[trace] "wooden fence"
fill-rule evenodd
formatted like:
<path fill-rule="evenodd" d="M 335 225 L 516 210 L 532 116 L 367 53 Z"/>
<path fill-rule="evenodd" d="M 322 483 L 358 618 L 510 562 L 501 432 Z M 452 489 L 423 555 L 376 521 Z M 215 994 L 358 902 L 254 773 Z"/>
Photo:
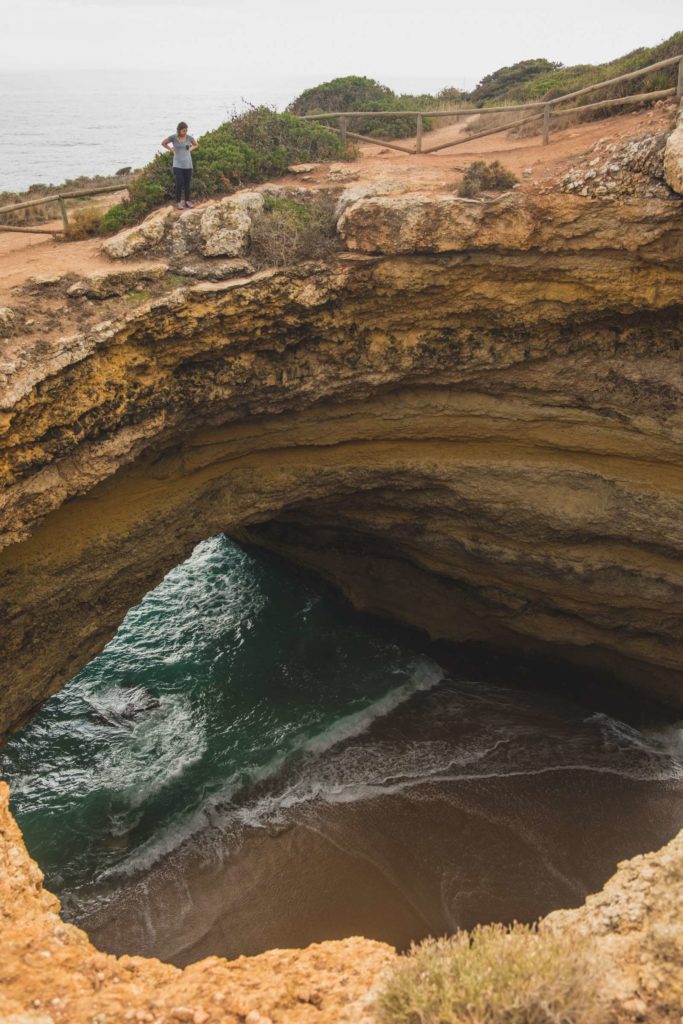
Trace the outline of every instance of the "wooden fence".
<path fill-rule="evenodd" d="M 594 84 L 550 100 L 496 107 L 443 109 L 426 111 L 350 111 L 300 115 L 303 120 L 327 120 L 338 118 L 339 128 L 326 125 L 321 126 L 340 135 L 343 144 L 349 139 L 367 142 L 411 155 L 433 153 L 521 126 L 534 120 L 542 119 L 542 144 L 549 142 L 551 119 L 571 113 L 640 103 L 672 96 L 683 98 L 683 53 L 638 70 Z M 526 112 L 522 118 L 452 141 L 425 148 L 423 144 L 424 118 L 457 118 Z M 559 109 L 561 104 L 606 87 L 627 81 L 678 64 L 677 86 L 671 88 L 645 93 L 596 101 L 592 103 Z M 63 228 L 42 228 L 7 225 L 0 225 L 0 231 L 48 234 L 69 234 L 68 214 L 65 200 L 126 190 L 127 182 L 111 185 L 88 190 L 65 192 L 0 208 L 0 216 L 31 207 L 59 203 Z M 414 149 L 350 131 L 348 125 L 350 118 L 375 119 L 407 118 L 416 117 L 416 138 Z"/>
<path fill-rule="evenodd" d="M 338 119 L 339 127 L 321 126 L 339 134 L 344 145 L 348 139 L 367 142 L 411 155 L 432 153 L 514 128 L 536 120 L 542 120 L 542 143 L 548 145 L 552 119 L 576 112 L 640 103 L 672 96 L 683 98 L 683 53 L 638 70 L 594 84 L 550 100 L 508 106 L 424 111 L 349 111 L 298 115 L 305 120 L 324 120 Z M 423 146 L 424 118 L 450 117 L 454 118 L 495 115 L 503 113 L 514 114 L 526 112 L 522 118 L 452 141 L 429 147 Z M 667 89 L 615 98 L 560 109 L 561 104 L 606 87 L 634 79 L 677 64 L 678 68 L 677 85 Z M 376 118 L 387 119 L 416 117 L 416 138 L 414 148 L 349 131 L 349 120 L 354 118 L 371 119 Z"/>
<path fill-rule="evenodd" d="M 28 233 L 51 234 L 68 234 L 69 226 L 66 200 L 83 198 L 106 193 L 120 192 L 127 189 L 127 184 L 125 180 L 119 184 L 78 191 L 64 192 L 14 204 L 0 208 L 0 215 L 13 213 L 20 210 L 55 203 L 59 204 L 63 228 L 44 228 L 13 225 L 0 225 L 0 231 Z"/>

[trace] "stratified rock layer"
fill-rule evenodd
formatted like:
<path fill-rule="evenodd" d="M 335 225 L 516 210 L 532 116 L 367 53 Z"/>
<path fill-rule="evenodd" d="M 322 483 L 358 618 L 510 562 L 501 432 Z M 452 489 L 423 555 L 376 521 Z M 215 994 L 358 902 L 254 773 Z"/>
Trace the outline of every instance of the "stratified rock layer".
<path fill-rule="evenodd" d="M 176 290 L 92 332 L 29 348 L 18 347 L 6 368 L 0 422 L 0 612 L 3 618 L 0 728 L 13 724 L 68 679 L 112 636 L 126 611 L 200 540 L 221 530 L 253 540 L 308 564 L 342 586 L 357 605 L 420 626 L 436 638 L 489 640 L 527 650 L 559 653 L 683 704 L 683 503 L 681 329 L 683 322 L 683 224 L 680 200 L 604 204 L 569 196 L 537 198 L 514 194 L 490 205 L 403 195 L 360 199 L 345 210 L 339 228 L 354 250 L 334 262 Z"/>

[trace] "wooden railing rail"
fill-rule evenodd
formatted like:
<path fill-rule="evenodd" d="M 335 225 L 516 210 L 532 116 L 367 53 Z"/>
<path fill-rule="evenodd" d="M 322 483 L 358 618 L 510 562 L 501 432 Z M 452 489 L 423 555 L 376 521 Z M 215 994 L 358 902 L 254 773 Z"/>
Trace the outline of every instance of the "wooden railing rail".
<path fill-rule="evenodd" d="M 126 190 L 129 183 L 124 179 L 120 184 L 99 187 L 91 189 L 62 192 L 44 197 L 0 207 L 0 215 L 13 213 L 20 210 L 55 203 L 59 203 L 63 228 L 41 228 L 0 224 L 0 231 L 6 231 L 26 233 L 57 234 L 68 233 L 68 213 L 65 200 L 83 198 L 108 193 L 118 192 Z"/>
<path fill-rule="evenodd" d="M 339 128 L 323 123 L 322 127 L 340 134 L 343 142 L 350 138 L 412 154 L 426 154 L 436 152 L 505 131 L 542 118 L 542 141 L 546 145 L 549 141 L 551 119 L 570 113 L 650 101 L 676 95 L 683 100 L 683 53 L 611 79 L 604 80 L 549 100 L 541 100 L 523 104 L 481 108 L 463 107 L 448 110 L 398 111 L 350 111 L 319 113 L 299 115 L 304 120 L 326 121 L 338 118 Z M 520 111 L 535 111 L 519 120 L 515 120 L 461 139 L 425 148 L 423 144 L 424 118 L 485 116 L 503 113 L 515 114 Z M 634 95 L 607 99 L 567 108 L 559 108 L 562 103 L 607 87 L 631 80 L 677 64 L 678 68 L 677 85 L 670 88 Z M 414 149 L 347 130 L 350 118 L 372 119 L 376 118 L 393 119 L 406 117 L 416 117 L 416 139 Z"/>
<path fill-rule="evenodd" d="M 366 142 L 412 155 L 433 153 L 521 126 L 536 119 L 542 119 L 542 144 L 548 144 L 551 119 L 578 112 L 651 101 L 675 95 L 679 100 L 683 98 L 683 54 L 679 54 L 643 68 L 593 84 L 555 98 L 522 104 L 480 108 L 472 107 L 416 111 L 350 111 L 319 113 L 300 115 L 301 119 L 323 121 L 338 119 L 339 128 L 324 124 L 324 128 L 339 134 L 343 143 L 350 139 Z M 523 111 L 533 111 L 524 117 L 460 139 L 425 148 L 423 144 L 424 118 L 488 116 L 503 113 L 516 114 Z M 128 187 L 128 182 L 123 179 L 120 184 L 60 193 L 1 207 L 0 216 L 32 207 L 55 203 L 59 204 L 63 228 L 41 228 L 0 224 L 0 231 L 67 235 L 69 228 L 66 200 L 122 191 Z M 565 108 L 560 107 L 566 102 L 610 86 L 631 80 L 677 64 L 678 68 L 677 85 L 671 88 L 627 96 L 601 100 L 591 103 Z M 370 119 L 377 118 L 388 119 L 416 117 L 415 149 L 349 131 L 349 119 L 356 118 Z"/>

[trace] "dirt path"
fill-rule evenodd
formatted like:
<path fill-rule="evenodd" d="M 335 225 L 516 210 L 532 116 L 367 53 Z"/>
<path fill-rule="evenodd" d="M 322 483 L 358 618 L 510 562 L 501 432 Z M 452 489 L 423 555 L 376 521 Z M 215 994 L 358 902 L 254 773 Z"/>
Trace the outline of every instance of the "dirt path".
<path fill-rule="evenodd" d="M 537 181 L 558 177 L 600 139 L 608 138 L 617 143 L 624 139 L 666 129 L 671 125 L 672 107 L 661 107 L 577 126 L 551 134 L 549 146 L 543 146 L 540 136 L 512 140 L 503 134 L 467 142 L 454 149 L 427 155 L 410 155 L 368 144 L 360 144 L 358 160 L 343 167 L 354 184 L 395 183 L 411 191 L 451 191 L 472 159 L 499 160 L 522 179 L 525 188 L 534 188 Z M 0 237 L 0 305 L 14 305 L 15 288 L 31 277 L 72 273 L 80 276 L 111 268 L 111 262 L 100 253 L 100 240 L 94 239 L 78 242 L 64 242 L 47 235 L 12 234 L 1 232 Z M 330 186 L 329 165 L 323 165 L 309 175 L 284 177 L 280 182 L 310 188 Z M 436 128 L 425 136 L 425 146 L 467 137 L 461 124 Z M 136 262 L 127 262 L 126 267 L 134 267 Z M 50 226 L 59 227 L 61 222 L 54 222 Z"/>

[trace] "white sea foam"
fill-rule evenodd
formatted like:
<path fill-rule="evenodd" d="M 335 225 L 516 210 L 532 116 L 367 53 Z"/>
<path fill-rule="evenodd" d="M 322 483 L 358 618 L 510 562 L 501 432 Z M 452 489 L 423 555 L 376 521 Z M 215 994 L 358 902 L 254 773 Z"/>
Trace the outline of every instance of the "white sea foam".
<path fill-rule="evenodd" d="M 245 829 L 276 828 L 286 824 L 307 805 L 351 803 L 385 797 L 437 786 L 568 773 L 606 775 L 637 781 L 683 781 L 683 763 L 680 756 L 680 733 L 670 729 L 646 734 L 605 715 L 592 715 L 583 731 L 556 728 L 546 721 L 547 733 L 542 732 L 533 709 L 506 691 L 483 684 L 448 684 L 442 700 L 440 691 L 429 699 L 434 705 L 419 710 L 424 719 L 424 738 L 406 739 L 401 736 L 370 740 L 365 736 L 374 723 L 392 713 L 417 693 L 431 691 L 443 678 L 443 672 L 427 660 L 417 666 L 410 680 L 360 711 L 347 715 L 320 733 L 299 742 L 302 760 L 266 793 L 245 802 L 229 803 L 237 788 L 237 781 L 206 799 L 195 813 L 156 837 L 102 877 L 128 876 L 145 871 L 193 837 L 194 852 L 202 850 L 208 859 L 229 857 L 239 845 Z M 288 759 L 280 755 L 251 776 L 254 784 L 277 778 Z M 463 729 L 472 707 L 480 709 L 476 719 Z"/>
<path fill-rule="evenodd" d="M 279 811 L 287 807 L 287 795 L 267 796 L 251 804 L 233 806 L 228 803 L 244 785 L 244 776 L 236 773 L 219 792 L 209 795 L 197 809 L 181 822 L 176 822 L 164 832 L 138 847 L 125 861 L 101 873 L 99 880 L 134 874 L 148 869 L 191 837 L 208 829 L 218 832 L 223 839 L 244 827 L 262 827 L 277 819 Z M 326 729 L 311 737 L 300 736 L 291 751 L 273 758 L 265 765 L 249 774 L 249 782 L 254 785 L 268 781 L 279 773 L 294 753 L 308 755 L 318 764 L 319 757 L 342 742 L 363 735 L 377 719 L 385 716 L 418 693 L 430 690 L 443 680 L 444 674 L 440 667 L 426 659 L 417 663 L 409 680 L 370 705 L 338 720 Z"/>

